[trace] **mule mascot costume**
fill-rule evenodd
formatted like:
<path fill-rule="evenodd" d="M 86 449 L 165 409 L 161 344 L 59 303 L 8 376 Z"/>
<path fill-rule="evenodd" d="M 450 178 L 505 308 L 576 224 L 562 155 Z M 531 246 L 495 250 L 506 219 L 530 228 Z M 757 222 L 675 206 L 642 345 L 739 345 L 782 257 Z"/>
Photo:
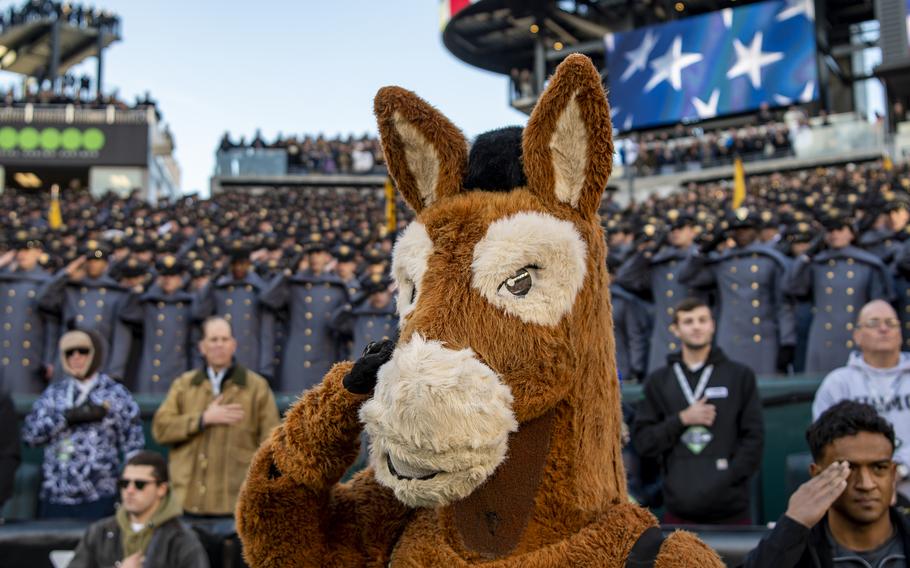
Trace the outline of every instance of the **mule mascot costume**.
<path fill-rule="evenodd" d="M 400 337 L 397 343 L 371 347 L 356 363 L 337 363 L 317 386 L 304 393 L 254 458 L 237 510 L 237 524 L 249 565 L 258 568 L 313 566 L 506 567 L 621 566 L 651 564 L 658 568 L 723 566 L 715 554 L 690 533 L 678 531 L 663 540 L 652 514 L 628 502 L 620 443 L 621 419 L 603 235 L 597 211 L 611 170 L 613 150 L 609 108 L 598 73 L 587 57 L 572 54 L 558 67 L 510 156 L 505 142 L 502 158 L 469 159 L 467 140 L 443 115 L 412 93 L 397 87 L 381 88 L 374 101 L 386 162 L 401 194 L 418 215 L 396 242 L 392 268 L 399 290 Z M 371 437 L 370 467 L 342 485 L 339 481 L 357 456 L 362 428 Z M 483 187 L 517 169 L 524 184 L 518 187 Z"/>

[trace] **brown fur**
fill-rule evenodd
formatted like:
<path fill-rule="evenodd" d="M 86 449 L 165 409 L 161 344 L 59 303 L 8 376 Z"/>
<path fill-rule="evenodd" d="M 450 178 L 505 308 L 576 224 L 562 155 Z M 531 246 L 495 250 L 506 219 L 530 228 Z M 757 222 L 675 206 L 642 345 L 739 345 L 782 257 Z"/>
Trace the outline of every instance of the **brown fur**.
<path fill-rule="evenodd" d="M 336 483 L 357 454 L 357 409 L 365 398 L 347 393 L 340 383 L 350 364 L 337 364 L 318 387 L 304 394 L 254 460 L 238 509 L 238 527 L 251 566 L 466 566 L 482 563 L 491 566 L 622 566 L 638 535 L 657 522 L 648 512 L 628 504 L 620 448 L 620 395 L 616 375 L 604 240 L 596 210 L 611 169 L 612 146 L 609 110 L 597 72 L 587 58 L 572 54 L 560 66 L 529 121 L 524 140 L 524 157 L 529 186 L 508 193 L 462 192 L 460 182 L 467 154 L 462 135 L 437 111 L 410 92 L 386 87 L 376 97 L 376 112 L 389 168 L 406 200 L 417 212 L 435 246 L 422 281 L 419 301 L 402 326 L 400 342 L 406 342 L 416 333 L 454 349 L 469 348 L 510 387 L 520 432 L 510 437 L 510 453 L 498 472 L 463 502 L 437 509 L 408 510 L 367 470 L 346 485 Z M 527 324 L 490 304 L 471 284 L 473 250 L 492 222 L 519 212 L 541 212 L 571 223 L 587 246 L 586 277 L 571 311 L 555 327 Z M 714 553 L 689 534 L 676 533 L 664 543 L 656 568 L 722 566 Z M 465 515 L 481 516 L 494 512 L 497 520 L 484 530 L 508 527 L 508 542 L 497 543 L 465 524 Z M 542 463 L 535 490 L 508 484 L 510 465 Z M 545 427 L 528 430 L 548 438 L 535 444 L 520 440 L 522 425 L 548 415 Z M 558 195 L 555 187 L 577 178 L 575 190 Z M 579 111 L 559 121 L 568 105 L 577 103 Z M 435 163 L 435 174 L 414 160 Z M 428 143 L 434 151 L 407 146 Z"/>

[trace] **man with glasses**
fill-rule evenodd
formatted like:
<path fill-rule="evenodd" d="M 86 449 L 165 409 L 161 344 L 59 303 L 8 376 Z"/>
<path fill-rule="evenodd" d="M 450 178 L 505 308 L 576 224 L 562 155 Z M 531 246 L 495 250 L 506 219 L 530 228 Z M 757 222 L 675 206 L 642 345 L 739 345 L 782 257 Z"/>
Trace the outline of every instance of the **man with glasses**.
<path fill-rule="evenodd" d="M 60 337 L 59 348 L 64 377 L 48 386 L 34 404 L 24 423 L 22 433 L 23 441 L 30 446 L 44 445 L 43 478 L 39 504 L 39 516 L 43 518 L 71 518 L 98 519 L 112 514 L 117 493 L 116 484 L 123 457 L 129 457 L 144 447 L 145 441 L 138 406 L 126 388 L 101 371 L 104 363 L 104 342 L 99 333 L 89 330 L 72 330 Z"/>
<path fill-rule="evenodd" d="M 893 425 L 897 441 L 895 460 L 899 463 L 898 472 L 901 483 L 899 489 L 902 494 L 910 494 L 910 444 L 901 442 L 910 442 L 910 353 L 901 352 L 901 328 L 899 318 L 890 304 L 880 299 L 864 305 L 860 311 L 853 332 L 853 339 L 858 349 L 850 354 L 846 366 L 836 369 L 827 375 L 817 391 L 812 409 L 815 420 L 826 410 L 842 400 L 852 400 L 870 404 Z"/>
<path fill-rule="evenodd" d="M 121 504 L 115 515 L 98 521 L 90 526 L 77 547 L 69 568 L 93 568 L 99 566 L 118 566 L 122 568 L 138 568 L 143 567 L 196 568 L 209 565 L 208 559 L 194 531 L 180 520 L 182 509 L 170 490 L 167 463 L 159 453 L 142 450 L 129 459 L 117 484 L 120 492 Z"/>

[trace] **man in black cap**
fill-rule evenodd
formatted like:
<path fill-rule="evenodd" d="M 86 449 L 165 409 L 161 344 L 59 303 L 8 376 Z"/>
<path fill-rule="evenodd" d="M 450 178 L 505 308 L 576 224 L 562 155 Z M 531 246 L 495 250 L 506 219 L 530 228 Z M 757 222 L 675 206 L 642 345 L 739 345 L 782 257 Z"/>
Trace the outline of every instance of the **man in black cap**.
<path fill-rule="evenodd" d="M 627 290 L 640 295 L 653 293 L 654 309 L 654 319 L 650 337 L 650 346 L 647 367 L 643 372 L 648 373 L 665 365 L 666 355 L 679 349 L 678 338 L 670 331 L 674 318 L 674 308 L 682 298 L 706 296 L 679 280 L 679 273 L 684 261 L 695 246 L 696 228 L 695 219 L 683 211 L 672 209 L 666 214 L 670 231 L 659 236 L 655 234 L 641 243 L 641 248 L 625 261 L 616 272 L 614 282 Z"/>
<path fill-rule="evenodd" d="M 38 303 L 41 308 L 60 317 L 64 330 L 77 329 L 96 330 L 111 349 L 111 354 L 104 371 L 117 381 L 125 378 L 131 339 L 131 331 L 120 319 L 119 314 L 131 293 L 107 275 L 109 248 L 99 241 L 89 240 L 79 256 L 56 274 L 48 284 L 38 294 Z"/>
<path fill-rule="evenodd" d="M 321 240 L 312 238 L 305 250 L 305 268 L 292 275 L 282 275 L 273 280 L 262 297 L 262 301 L 272 309 L 287 314 L 288 328 L 285 344 L 281 350 L 282 356 L 280 378 L 275 388 L 279 392 L 299 392 L 321 381 L 323 376 L 336 361 L 340 360 L 340 343 L 337 335 L 330 325 L 334 311 L 348 302 L 347 285 L 332 270 L 333 260 L 328 248 Z"/>
<path fill-rule="evenodd" d="M 39 309 L 37 299 L 39 290 L 50 281 L 50 276 L 38 263 L 43 250 L 43 244 L 38 232 L 23 230 L 16 231 L 11 240 L 13 253 L 9 257 L 12 262 L 4 270 L 0 269 L 0 303 L 4 306 L 0 316 L 0 384 L 13 394 L 40 394 L 52 377 L 58 324 L 54 318 Z"/>
<path fill-rule="evenodd" d="M 850 351 L 854 349 L 853 328 L 860 308 L 876 298 L 890 301 L 893 297 L 892 277 L 881 259 L 852 245 L 855 236 L 851 218 L 833 209 L 823 223 L 825 229 L 793 263 L 784 284 L 784 291 L 795 298 L 812 298 L 814 314 L 808 338 L 806 373 L 823 374 L 845 365 Z"/>
<path fill-rule="evenodd" d="M 192 315 L 195 296 L 184 290 L 186 266 L 173 254 L 166 254 L 159 259 L 156 266 L 158 276 L 155 283 L 145 293 L 133 295 L 120 315 L 124 321 L 141 330 L 142 342 L 139 368 L 134 382 L 130 386 L 134 393 L 167 393 L 172 380 L 192 367 L 193 341 L 192 331 L 193 322 Z"/>
<path fill-rule="evenodd" d="M 201 321 L 212 315 L 223 316 L 231 325 L 238 344 L 235 355 L 237 362 L 271 380 L 275 376 L 273 363 L 275 320 L 274 315 L 261 303 L 260 297 L 267 284 L 252 269 L 249 244 L 238 238 L 227 245 L 230 261 L 227 272 L 204 287 L 199 293 L 199 300 L 193 314 L 195 320 Z"/>
<path fill-rule="evenodd" d="M 732 359 L 748 366 L 758 375 L 788 372 L 793 361 L 796 341 L 793 305 L 792 300 L 784 295 L 782 287 L 789 261 L 773 247 L 758 241 L 760 217 L 746 207 L 739 207 L 728 216 L 729 231 L 720 231 L 690 256 L 680 274 L 680 281 L 697 287 L 716 286 L 718 301 L 717 345 Z M 720 253 L 714 252 L 717 244 L 731 236 L 736 244 Z"/>

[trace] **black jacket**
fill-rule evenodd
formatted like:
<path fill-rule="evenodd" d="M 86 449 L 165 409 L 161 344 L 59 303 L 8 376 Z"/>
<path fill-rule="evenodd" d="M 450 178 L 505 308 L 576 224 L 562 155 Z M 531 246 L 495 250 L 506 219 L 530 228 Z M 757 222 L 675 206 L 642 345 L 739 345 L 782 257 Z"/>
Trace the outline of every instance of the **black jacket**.
<path fill-rule="evenodd" d="M 752 550 L 740 566 L 744 568 L 833 568 L 832 551 L 825 532 L 827 517 L 810 529 L 782 514 L 773 531 L 762 540 L 756 548 Z M 905 555 L 910 555 L 910 522 L 905 514 L 892 507 L 890 511 L 891 520 L 903 545 Z"/>
<path fill-rule="evenodd" d="M 13 492 L 15 474 L 20 462 L 20 449 L 19 428 L 17 424 L 17 416 L 13 402 L 9 393 L 0 386 L 0 509 Z"/>
<path fill-rule="evenodd" d="M 668 364 L 651 374 L 645 382 L 644 398 L 639 407 L 632 430 L 632 441 L 637 452 L 642 456 L 660 458 L 663 476 L 664 503 L 669 511 L 680 517 L 697 522 L 710 523 L 746 514 L 749 506 L 749 479 L 760 467 L 763 444 L 763 424 L 760 401 L 754 374 L 748 367 L 728 359 L 719 348 L 713 347 L 705 366 L 696 374 L 689 372 L 678 353 L 672 353 L 667 357 Z M 680 440 L 686 429 L 678 416 L 688 405 L 673 369 L 673 364 L 679 362 L 681 366 L 694 392 L 700 375 L 709 364 L 714 367 L 706 392 L 714 394 L 709 400 L 718 410 L 711 432 L 714 438 L 696 455 Z"/>
<path fill-rule="evenodd" d="M 177 517 L 156 528 L 144 556 L 143 568 L 197 568 L 209 566 L 209 560 L 195 533 Z M 89 527 L 77 547 L 69 568 L 114 568 L 123 558 L 120 529 L 116 518 L 112 516 L 96 522 Z"/>

